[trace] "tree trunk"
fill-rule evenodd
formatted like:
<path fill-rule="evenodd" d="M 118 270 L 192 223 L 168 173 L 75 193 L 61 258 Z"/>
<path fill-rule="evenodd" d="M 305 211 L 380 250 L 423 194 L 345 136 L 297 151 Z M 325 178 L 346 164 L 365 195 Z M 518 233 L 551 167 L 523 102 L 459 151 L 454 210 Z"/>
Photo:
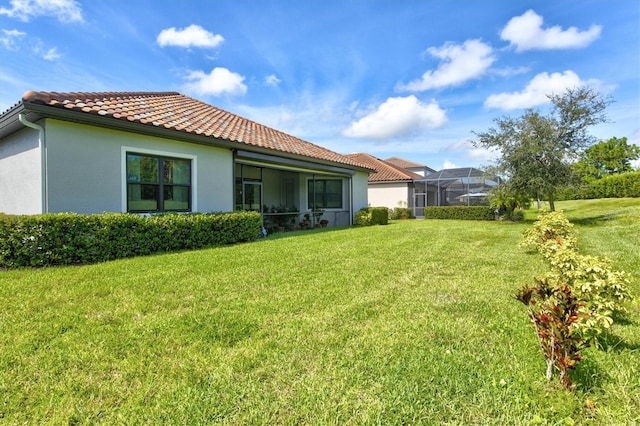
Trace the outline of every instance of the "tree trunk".
<path fill-rule="evenodd" d="M 552 193 L 551 192 L 548 196 L 549 206 L 551 212 L 553 212 L 555 211 L 555 207 L 554 198 Z"/>

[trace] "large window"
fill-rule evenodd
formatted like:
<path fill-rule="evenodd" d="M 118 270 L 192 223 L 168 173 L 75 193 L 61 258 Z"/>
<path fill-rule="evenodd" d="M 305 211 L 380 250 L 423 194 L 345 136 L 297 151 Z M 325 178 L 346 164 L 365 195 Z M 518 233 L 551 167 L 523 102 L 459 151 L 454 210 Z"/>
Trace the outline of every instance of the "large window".
<path fill-rule="evenodd" d="M 323 209 L 328 208 L 342 208 L 343 204 L 343 189 L 342 180 L 338 179 L 317 179 L 308 181 L 308 209 L 321 208 Z"/>
<path fill-rule="evenodd" d="M 127 183 L 127 212 L 183 212 L 191 210 L 191 160 L 165 157 L 145 154 L 127 153 L 126 157 Z"/>

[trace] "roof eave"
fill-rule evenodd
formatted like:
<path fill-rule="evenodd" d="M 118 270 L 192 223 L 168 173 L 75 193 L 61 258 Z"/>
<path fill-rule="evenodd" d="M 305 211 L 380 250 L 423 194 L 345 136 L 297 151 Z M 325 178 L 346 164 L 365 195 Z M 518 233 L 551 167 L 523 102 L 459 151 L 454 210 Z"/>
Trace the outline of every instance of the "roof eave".
<path fill-rule="evenodd" d="M 412 179 L 401 179 L 403 180 L 397 179 L 393 179 L 395 180 L 389 180 L 373 181 L 369 181 L 369 183 L 373 184 L 400 183 L 412 183 L 415 181 Z"/>
<path fill-rule="evenodd" d="M 168 129 L 163 127 L 93 114 L 64 109 L 38 103 L 21 102 L 0 117 L 0 125 L 4 133 L 6 119 L 7 123 L 7 134 L 13 133 L 23 127 L 18 118 L 19 112 L 26 111 L 29 121 L 36 121 L 43 118 L 49 118 L 81 124 L 95 126 L 146 135 L 223 148 L 234 150 L 240 149 L 254 152 L 274 155 L 275 152 L 280 157 L 319 163 L 326 165 L 337 165 L 343 168 L 347 168 L 371 174 L 372 170 L 367 168 L 340 162 L 320 159 L 313 157 L 249 145 L 241 142 L 231 141 L 210 136 L 195 134 L 173 129 Z M 0 132 L 0 136 L 6 136 Z"/>
<path fill-rule="evenodd" d="M 4 112 L 0 115 L 0 138 L 3 138 L 25 127 L 19 120 L 19 114 L 25 110 L 25 107 L 22 101 L 21 101 Z M 36 121 L 41 118 L 37 114 L 29 113 L 28 112 L 27 117 L 30 121 Z"/>

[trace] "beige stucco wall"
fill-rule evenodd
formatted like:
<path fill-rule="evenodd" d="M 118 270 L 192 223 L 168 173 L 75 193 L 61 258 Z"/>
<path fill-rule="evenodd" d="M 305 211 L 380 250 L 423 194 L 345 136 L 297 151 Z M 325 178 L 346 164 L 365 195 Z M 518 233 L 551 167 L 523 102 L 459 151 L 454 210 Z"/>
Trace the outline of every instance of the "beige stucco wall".
<path fill-rule="evenodd" d="M 48 119 L 46 124 L 48 156 L 49 212 L 58 212 L 72 211 L 82 213 L 97 213 L 107 211 L 126 212 L 126 180 L 124 162 L 126 152 L 154 153 L 160 155 L 188 158 L 192 160 L 192 201 L 193 211 L 233 211 L 233 185 L 232 154 L 230 150 L 176 141 L 160 138 Z"/>
<path fill-rule="evenodd" d="M 4 138 L 0 142 L 0 212 L 11 214 L 37 214 L 42 213 L 41 158 L 41 152 L 39 148 L 39 133 L 36 129 L 26 128 Z"/>
<path fill-rule="evenodd" d="M 192 162 L 192 211 L 232 211 L 234 190 L 233 157 L 231 150 L 149 136 L 50 119 L 38 122 L 46 129 L 47 159 L 48 212 L 98 213 L 108 211 L 121 212 L 126 211 L 126 179 L 125 158 L 127 152 L 149 153 L 180 158 L 189 158 Z M 44 212 L 42 204 L 41 156 L 38 146 L 38 131 L 31 129 L 24 129 L 0 141 L 0 212 L 16 214 L 35 214 Z M 349 211 L 355 212 L 369 204 L 367 192 L 367 173 L 358 172 L 352 177 L 341 176 L 344 196 L 343 209 L 325 213 L 332 225 L 348 225 L 350 221 Z M 294 195 L 293 203 L 303 212 L 307 210 L 307 181 L 312 174 L 265 170 L 265 187 L 280 192 L 282 188 L 281 177 L 285 174 L 293 181 Z M 275 205 L 280 195 L 275 194 L 265 194 L 265 200 Z"/>
<path fill-rule="evenodd" d="M 369 205 L 373 207 L 385 207 L 392 208 L 401 207 L 400 202 L 408 203 L 409 192 L 407 183 L 382 183 L 378 184 L 371 184 L 368 188 Z"/>

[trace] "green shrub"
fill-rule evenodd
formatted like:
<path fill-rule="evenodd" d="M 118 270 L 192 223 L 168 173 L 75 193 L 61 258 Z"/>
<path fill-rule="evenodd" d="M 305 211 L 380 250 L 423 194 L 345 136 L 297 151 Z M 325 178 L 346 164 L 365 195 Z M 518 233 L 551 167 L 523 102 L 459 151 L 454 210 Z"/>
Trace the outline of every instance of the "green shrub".
<path fill-rule="evenodd" d="M 396 207 L 398 208 L 389 209 L 389 219 L 393 220 L 408 219 L 412 217 L 412 210 L 411 208 L 403 207 Z"/>
<path fill-rule="evenodd" d="M 640 171 L 635 172 L 611 175 L 590 182 L 586 188 L 582 192 L 582 198 L 590 199 L 607 198 L 611 198 L 640 197 Z"/>
<path fill-rule="evenodd" d="M 260 234 L 261 216 L 254 212 L 236 212 L 232 213 L 218 213 L 168 214 L 146 217 L 122 213 L 106 213 L 94 215 L 83 215 L 71 213 L 64 213 L 23 216 L 0 216 L 0 267 L 12 268 L 19 267 L 34 267 L 91 263 L 153 253 L 200 248 L 254 240 Z"/>
<path fill-rule="evenodd" d="M 617 174 L 605 176 L 599 179 L 591 179 L 584 181 L 578 186 L 571 186 L 563 188 L 557 193 L 557 200 L 589 199 L 612 198 L 636 198 L 640 197 L 640 171 L 635 172 Z"/>
<path fill-rule="evenodd" d="M 495 213 L 493 208 L 486 206 L 443 206 L 439 207 L 425 207 L 424 209 L 425 219 L 450 219 L 473 220 L 495 220 Z"/>
<path fill-rule="evenodd" d="M 561 384 L 566 387 L 571 387 L 571 379 L 568 373 L 570 369 L 575 369 L 576 365 L 583 357 L 579 352 L 589 344 L 576 331 L 575 326 L 580 320 L 582 316 L 580 312 L 582 305 L 579 299 L 568 285 L 557 285 L 541 278 L 536 285 L 523 288 L 514 297 L 527 306 L 528 314 L 538 338 L 538 342 L 547 364 L 546 377 L 549 383 L 552 379 L 554 369 L 559 371 Z"/>
<path fill-rule="evenodd" d="M 535 249 L 549 262 L 551 269 L 540 280 L 555 288 L 568 286 L 580 304 L 580 319 L 575 322 L 575 328 L 585 340 L 597 342 L 598 338 L 612 325 L 614 314 L 625 312 L 624 305 L 631 297 L 627 287 L 630 283 L 628 275 L 623 272 L 615 271 L 611 268 L 611 262 L 605 258 L 582 255 L 578 253 L 577 240 L 572 225 L 561 211 L 551 212 L 542 211 L 533 227 L 524 232 L 522 246 Z"/>
<path fill-rule="evenodd" d="M 527 229 L 523 234 L 524 238 L 520 245 L 526 248 L 539 251 L 547 259 L 557 247 L 557 245 L 570 247 L 571 249 L 575 249 L 577 244 L 573 227 L 564 214 L 560 211 L 552 212 L 541 210 L 536 221 L 531 228 Z"/>
<path fill-rule="evenodd" d="M 389 217 L 389 212 L 387 207 L 367 207 L 359 210 L 355 215 L 355 225 L 360 226 L 387 225 Z"/>
<path fill-rule="evenodd" d="M 542 278 L 554 285 L 559 286 L 566 285 L 570 287 L 575 295 L 582 304 L 580 312 L 584 314 L 576 324 L 576 329 L 586 340 L 595 341 L 614 323 L 613 315 L 626 312 L 624 305 L 631 297 L 627 288 L 630 284 L 630 279 L 625 272 L 612 270 L 610 259 L 595 256 L 581 255 L 575 250 L 565 246 L 555 250 L 553 255 L 548 258 L 552 269 Z"/>

